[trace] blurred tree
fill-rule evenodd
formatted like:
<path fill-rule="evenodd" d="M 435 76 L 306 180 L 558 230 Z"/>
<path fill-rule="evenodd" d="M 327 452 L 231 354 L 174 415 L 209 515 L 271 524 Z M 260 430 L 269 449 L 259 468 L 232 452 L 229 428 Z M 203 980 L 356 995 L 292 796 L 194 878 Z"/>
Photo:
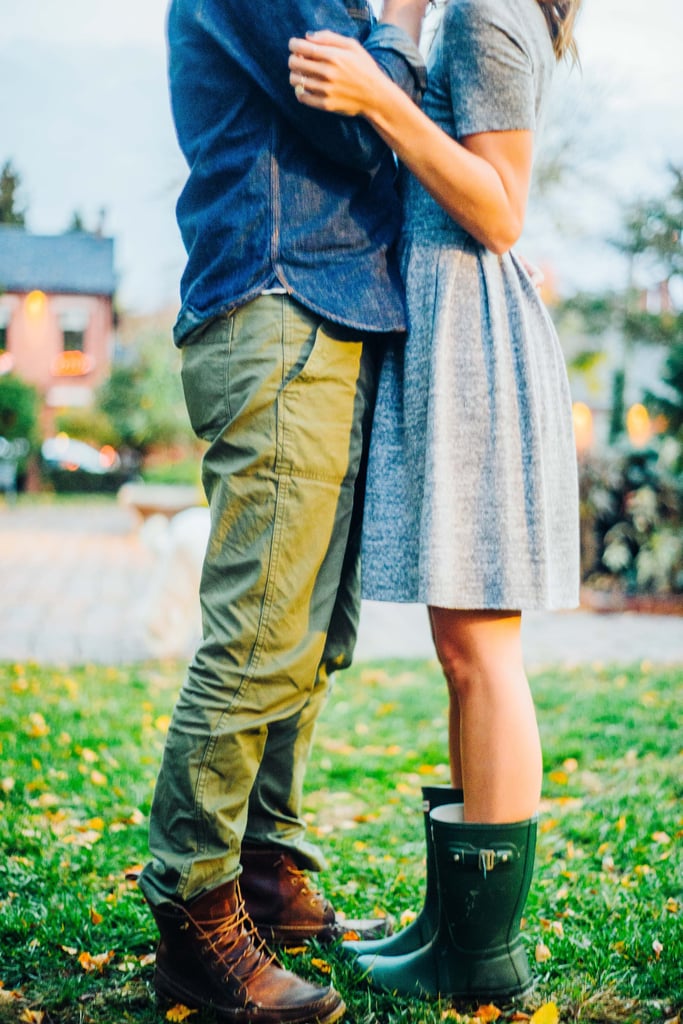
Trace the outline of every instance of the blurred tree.
<path fill-rule="evenodd" d="M 677 338 L 670 348 L 659 388 L 654 391 L 647 390 L 644 397 L 646 404 L 653 413 L 662 415 L 666 421 L 666 434 L 675 438 L 679 445 L 677 463 L 678 472 L 683 472 L 683 313 L 676 316 L 677 330 Z"/>
<path fill-rule="evenodd" d="M 134 344 L 129 344 L 115 365 L 109 379 L 98 392 L 97 407 L 106 414 L 115 429 L 119 444 L 133 448 L 143 454 L 153 447 L 190 441 L 193 437 L 186 412 L 179 369 L 180 354 L 170 345 L 167 334 L 151 331 L 140 336 Z"/>
<path fill-rule="evenodd" d="M 84 232 L 87 230 L 85 224 L 82 214 L 79 210 L 75 210 L 72 214 L 71 219 L 67 228 L 67 232 Z"/>
<path fill-rule="evenodd" d="M 0 171 L 0 223 L 24 227 L 26 211 L 18 206 L 18 195 L 21 185 L 21 178 L 19 174 L 14 168 L 10 160 L 7 160 Z"/>
<path fill-rule="evenodd" d="M 670 165 L 668 170 L 673 179 L 671 189 L 665 196 L 649 199 L 632 207 L 626 214 L 621 238 L 614 243 L 629 259 L 645 261 L 651 276 L 658 281 L 668 284 L 676 277 L 683 275 L 683 166 Z"/>
<path fill-rule="evenodd" d="M 615 442 L 623 435 L 625 428 L 624 398 L 634 346 L 645 342 L 668 348 L 667 375 L 662 391 L 648 396 L 648 403 L 666 416 L 673 432 L 679 431 L 683 412 L 680 374 L 683 361 L 683 314 L 676 310 L 673 292 L 674 279 L 683 278 L 683 168 L 673 165 L 668 168 L 672 181 L 669 190 L 662 196 L 647 199 L 632 205 L 625 212 L 619 235 L 613 241 L 614 247 L 623 255 L 626 265 L 625 288 L 600 294 L 580 293 L 559 304 L 555 314 L 560 326 L 569 322 L 576 333 L 601 340 L 611 330 L 621 341 L 620 360 L 614 371 L 610 425 L 610 441 Z M 574 365 L 591 366 L 591 359 L 600 359 L 602 345 L 598 342 L 574 358 Z"/>
<path fill-rule="evenodd" d="M 8 440 L 26 439 L 33 444 L 36 440 L 38 419 L 38 397 L 36 389 L 11 373 L 0 376 L 0 436 Z"/>

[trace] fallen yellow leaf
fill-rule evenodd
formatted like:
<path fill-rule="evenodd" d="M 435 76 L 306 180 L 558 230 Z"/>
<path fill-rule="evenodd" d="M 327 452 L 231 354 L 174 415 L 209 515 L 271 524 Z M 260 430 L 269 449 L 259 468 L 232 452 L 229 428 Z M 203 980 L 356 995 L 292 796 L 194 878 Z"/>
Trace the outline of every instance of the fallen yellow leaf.
<path fill-rule="evenodd" d="M 180 1024 L 193 1014 L 197 1013 L 197 1010 L 191 1009 L 181 1004 L 176 1004 L 167 1011 L 165 1019 L 176 1024 Z"/>
<path fill-rule="evenodd" d="M 535 959 L 538 964 L 549 960 L 552 956 L 550 949 L 544 942 L 538 942 L 535 949 Z M 535 1023 L 539 1024 L 539 1022 Z"/>
<path fill-rule="evenodd" d="M 22 998 L 21 993 L 16 991 L 9 991 L 4 988 L 4 984 L 0 983 L 0 1005 L 12 1003 Z"/>
<path fill-rule="evenodd" d="M 476 1019 L 484 1024 L 495 1021 L 501 1016 L 501 1011 L 493 1004 L 481 1005 L 476 1011 L 475 1016 Z"/>
<path fill-rule="evenodd" d="M 402 927 L 404 927 L 409 924 L 413 922 L 417 917 L 417 912 L 411 909 L 405 909 L 401 914 L 399 920 Z"/>
<path fill-rule="evenodd" d="M 47 736 L 51 731 L 45 720 L 44 716 L 38 712 L 31 712 L 28 717 L 29 725 L 26 731 L 28 736 L 32 738 L 39 738 Z"/>
<path fill-rule="evenodd" d="M 24 1008 L 19 1017 L 20 1024 L 43 1024 L 45 1017 L 45 1011 L 35 1011 L 28 1008 Z"/>
<path fill-rule="evenodd" d="M 557 1005 L 553 1002 L 549 1002 L 538 1009 L 532 1016 L 530 1024 L 559 1024 L 559 1013 Z"/>
<path fill-rule="evenodd" d="M 105 966 L 113 959 L 115 955 L 114 951 L 110 951 L 105 953 L 93 955 L 87 952 L 82 952 L 78 957 L 78 961 L 82 968 L 87 973 L 99 972 L 102 973 Z"/>
<path fill-rule="evenodd" d="M 330 965 L 326 960 L 319 958 L 311 958 L 311 964 L 323 973 L 327 974 L 331 973 L 331 969 Z"/>

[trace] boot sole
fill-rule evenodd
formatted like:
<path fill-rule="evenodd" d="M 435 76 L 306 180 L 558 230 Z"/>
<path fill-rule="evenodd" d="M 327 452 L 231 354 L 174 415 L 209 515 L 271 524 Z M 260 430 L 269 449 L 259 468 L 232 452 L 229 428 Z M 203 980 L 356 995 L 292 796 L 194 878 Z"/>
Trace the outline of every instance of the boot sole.
<path fill-rule="evenodd" d="M 503 1010 L 513 1007 L 518 1001 L 531 995 L 536 987 L 534 982 L 523 988 L 512 990 L 508 988 L 499 990 L 488 989 L 478 992 L 470 990 L 452 991 L 431 991 L 418 984 L 408 989 L 404 989 L 377 981 L 367 974 L 362 977 L 373 991 L 391 994 L 397 997 L 417 998 L 429 1001 L 444 1001 L 462 1006 L 468 1006 L 475 1007 L 483 1001 L 494 1002 Z"/>
<path fill-rule="evenodd" d="M 351 925 L 347 927 L 341 922 L 322 927 L 316 932 L 311 929 L 254 923 L 260 937 L 264 939 L 269 946 L 275 946 L 279 947 L 304 944 L 310 942 L 316 942 L 322 945 L 330 945 L 338 942 L 347 941 L 362 942 L 361 933 Z M 393 936 L 386 926 L 379 925 L 376 929 L 369 929 L 364 932 L 368 942 L 388 941 Z"/>
<path fill-rule="evenodd" d="M 302 1012 L 298 1015 L 288 1015 L 280 1010 L 250 1010 L 242 1008 L 221 1008 L 210 1002 L 202 999 L 195 993 L 185 989 L 156 971 L 154 981 L 155 992 L 159 1002 L 167 1006 L 180 1002 L 189 1009 L 200 1010 L 211 1010 L 219 1020 L 234 1024 L 334 1024 L 339 1021 L 346 1011 L 346 1005 L 339 996 L 339 1003 L 321 1014 L 315 1015 Z"/>

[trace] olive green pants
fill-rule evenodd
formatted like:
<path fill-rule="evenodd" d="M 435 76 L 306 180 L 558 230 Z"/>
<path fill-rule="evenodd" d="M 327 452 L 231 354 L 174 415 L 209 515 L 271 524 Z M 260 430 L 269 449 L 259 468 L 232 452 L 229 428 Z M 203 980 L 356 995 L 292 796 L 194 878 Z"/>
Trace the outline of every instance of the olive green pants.
<path fill-rule="evenodd" d="M 302 867 L 317 869 L 324 863 L 318 851 L 305 841 L 301 812 L 303 780 L 316 720 L 327 695 L 329 672 L 350 664 L 360 604 L 359 549 L 362 464 L 375 384 L 375 347 L 312 314 L 284 295 L 264 295 L 238 310 L 200 326 L 184 344 L 182 375 L 189 415 L 196 433 L 210 442 L 203 461 L 203 481 L 210 507 L 211 525 L 200 589 L 204 633 L 174 710 L 153 801 L 150 828 L 151 859 L 139 882 L 150 902 L 189 898 L 238 876 L 242 840 L 287 848 Z"/>

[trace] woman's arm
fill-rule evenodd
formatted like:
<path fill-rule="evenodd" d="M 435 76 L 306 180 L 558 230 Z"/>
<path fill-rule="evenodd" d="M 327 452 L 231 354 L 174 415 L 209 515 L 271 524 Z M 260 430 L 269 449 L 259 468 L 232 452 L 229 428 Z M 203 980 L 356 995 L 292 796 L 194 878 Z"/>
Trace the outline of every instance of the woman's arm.
<path fill-rule="evenodd" d="M 318 109 L 365 117 L 451 217 L 480 242 L 495 253 L 502 254 L 514 245 L 522 231 L 531 175 L 533 151 L 533 132 L 527 130 L 487 132 L 468 136 L 459 141 L 454 140 L 433 122 L 387 78 L 356 41 L 325 30 L 305 39 L 290 40 L 290 81 L 297 89 L 299 102 Z M 306 87 L 301 92 L 302 76 Z"/>
<path fill-rule="evenodd" d="M 429 0 L 384 0 L 382 14 L 379 21 L 396 25 L 401 28 L 418 44 L 423 20 Z"/>

